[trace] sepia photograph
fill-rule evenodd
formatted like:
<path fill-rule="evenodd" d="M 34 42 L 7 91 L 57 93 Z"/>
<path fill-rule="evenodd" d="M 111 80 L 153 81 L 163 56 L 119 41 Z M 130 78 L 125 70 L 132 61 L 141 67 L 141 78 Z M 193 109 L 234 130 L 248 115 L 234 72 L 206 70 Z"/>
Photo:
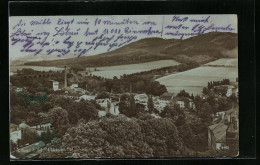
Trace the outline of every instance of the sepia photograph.
<path fill-rule="evenodd" d="M 231 14 L 173 15 L 136 15 L 36 16 L 9 16 L 9 80 L 10 152 L 10 160 L 57 159 L 124 159 L 202 157 L 239 157 L 239 112 L 238 44 L 237 15 Z"/>

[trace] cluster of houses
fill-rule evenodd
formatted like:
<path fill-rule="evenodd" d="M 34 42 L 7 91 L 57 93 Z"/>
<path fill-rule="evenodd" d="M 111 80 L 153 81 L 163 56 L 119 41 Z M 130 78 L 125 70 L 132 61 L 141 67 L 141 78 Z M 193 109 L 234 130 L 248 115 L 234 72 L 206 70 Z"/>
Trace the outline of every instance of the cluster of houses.
<path fill-rule="evenodd" d="M 208 127 L 208 148 L 215 150 L 227 150 L 232 147 L 236 147 L 238 143 L 238 109 L 233 109 L 223 112 L 218 112 L 213 118 L 213 122 L 214 124 Z M 63 97 L 72 99 L 79 103 L 81 99 L 82 100 L 94 100 L 103 108 L 99 110 L 99 117 L 105 116 L 108 113 L 116 116 L 120 114 L 119 109 L 120 98 L 123 94 L 113 94 L 111 91 L 109 98 L 96 99 L 97 95 L 89 92 L 85 89 L 79 88 L 78 84 L 73 84 L 69 87 L 67 87 L 66 78 L 66 71 L 65 73 L 65 79 L 64 94 L 62 94 Z M 47 121 L 39 120 L 40 121 L 28 124 L 23 123 L 16 125 L 11 123 L 10 128 L 10 139 L 15 143 L 16 143 L 23 138 L 24 130 L 30 130 L 36 133 L 40 136 L 43 132 L 46 133 L 49 129 L 51 132 L 51 123 Z M 192 99 L 185 97 L 176 97 L 176 95 L 170 93 L 166 93 L 161 96 L 152 96 L 154 108 L 161 112 L 163 111 L 165 107 L 171 103 L 177 104 L 181 109 L 196 110 L 196 107 Z M 43 147 L 45 147 L 44 142 L 40 141 L 33 144 L 29 144 L 22 148 L 17 148 L 17 152 L 24 157 L 28 158 L 32 158 L 38 155 Z M 144 93 L 128 93 L 134 95 L 134 99 L 136 104 L 141 104 L 148 112 L 148 104 L 149 96 Z M 233 85 L 221 85 L 227 89 L 226 97 L 230 97 L 234 92 L 237 97 L 238 95 L 238 88 Z M 53 91 L 61 91 L 58 81 L 50 80 L 52 84 Z M 22 92 L 24 88 L 15 88 L 16 92 Z M 201 98 L 207 99 L 206 94 Z M 158 116 L 154 114 L 150 114 L 156 118 Z"/>
<path fill-rule="evenodd" d="M 47 133 L 48 129 L 52 133 L 51 124 L 49 121 L 45 120 L 35 120 L 35 121 L 30 123 L 30 124 L 21 123 L 18 125 L 11 123 L 10 126 L 10 139 L 13 143 L 18 144 L 18 141 L 22 139 L 25 133 L 32 132 L 36 133 L 39 137 L 40 136 L 44 133 Z M 15 152 L 19 154 L 22 157 L 27 158 L 31 158 L 36 156 L 41 152 L 38 152 L 38 150 L 45 146 L 44 142 L 39 141 L 39 142 L 32 144 L 25 144 L 25 146 L 22 146 L 16 145 L 17 147 Z M 32 153 L 33 151 L 33 155 Z"/>
<path fill-rule="evenodd" d="M 238 123 L 238 108 L 234 108 L 224 112 L 218 112 L 214 117 L 213 122 L 215 122 L 216 123 L 208 127 L 208 145 L 209 149 L 217 151 L 224 150 L 228 150 L 236 148 L 238 148 L 238 138 L 239 134 Z"/>

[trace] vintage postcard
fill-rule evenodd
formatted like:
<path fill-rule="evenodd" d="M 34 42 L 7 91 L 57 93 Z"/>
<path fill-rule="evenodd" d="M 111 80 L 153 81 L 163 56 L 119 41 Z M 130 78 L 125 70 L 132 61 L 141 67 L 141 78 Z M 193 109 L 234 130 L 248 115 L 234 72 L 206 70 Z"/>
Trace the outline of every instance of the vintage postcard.
<path fill-rule="evenodd" d="M 81 158 L 85 159 L 116 158 L 165 158 L 188 157 L 234 157 L 239 155 L 239 148 L 238 65 L 238 46 L 237 15 L 226 14 L 215 15 L 116 15 L 88 16 L 9 16 L 10 114 L 10 159 Z"/>

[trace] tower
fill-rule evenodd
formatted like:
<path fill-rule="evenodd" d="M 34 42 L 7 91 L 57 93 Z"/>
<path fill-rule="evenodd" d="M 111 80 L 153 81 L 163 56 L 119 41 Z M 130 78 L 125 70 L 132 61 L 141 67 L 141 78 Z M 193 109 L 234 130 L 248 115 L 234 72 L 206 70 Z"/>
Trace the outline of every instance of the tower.
<path fill-rule="evenodd" d="M 67 69 L 65 65 L 65 69 L 64 74 L 65 74 L 64 87 L 66 90 L 67 86 Z"/>

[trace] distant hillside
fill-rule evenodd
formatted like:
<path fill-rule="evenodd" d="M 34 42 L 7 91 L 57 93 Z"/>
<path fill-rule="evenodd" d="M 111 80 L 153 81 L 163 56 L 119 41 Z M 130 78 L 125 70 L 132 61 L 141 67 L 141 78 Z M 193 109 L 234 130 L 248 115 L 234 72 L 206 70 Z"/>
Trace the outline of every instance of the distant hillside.
<path fill-rule="evenodd" d="M 91 56 L 85 56 L 78 58 L 48 61 L 29 62 L 24 65 L 48 66 L 81 65 L 85 67 L 96 67 L 117 65 L 130 64 L 149 62 L 158 60 L 171 59 L 175 60 L 181 63 L 191 63 L 196 62 L 201 64 L 225 57 L 233 57 L 237 56 L 237 34 L 233 33 L 215 32 L 208 33 L 183 40 L 175 39 L 150 38 L 142 39 L 138 41 L 134 42 L 115 50 L 97 55 Z"/>
<path fill-rule="evenodd" d="M 10 59 L 10 64 L 13 65 L 24 65 L 26 63 L 30 62 L 45 61 L 52 61 L 57 59 L 57 57 L 52 55 L 39 54 L 35 56 L 33 55 L 27 55 L 17 58 L 14 60 L 15 59 Z M 60 59 L 66 59 L 73 58 L 76 56 L 70 55 L 69 55 L 65 57 L 60 57 Z"/>

